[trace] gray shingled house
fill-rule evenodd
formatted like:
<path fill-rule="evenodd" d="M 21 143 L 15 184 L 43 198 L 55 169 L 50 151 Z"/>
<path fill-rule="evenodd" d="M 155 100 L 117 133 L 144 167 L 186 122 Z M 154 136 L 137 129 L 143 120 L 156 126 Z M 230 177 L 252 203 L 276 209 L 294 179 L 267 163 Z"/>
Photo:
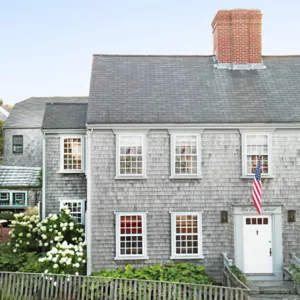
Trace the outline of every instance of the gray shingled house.
<path fill-rule="evenodd" d="M 61 102 L 65 103 L 82 102 L 87 102 L 87 97 L 33 97 L 15 104 L 3 126 L 5 140 L 3 164 L 7 166 L 17 166 L 38 167 L 42 167 L 42 152 L 43 136 L 41 130 L 46 103 L 57 103 Z"/>
<path fill-rule="evenodd" d="M 222 267 L 222 253 L 228 253 L 238 267 L 247 274 L 249 279 L 266 280 L 283 279 L 282 267 L 289 264 L 289 253 L 299 251 L 300 243 L 300 167 L 300 56 L 261 56 L 261 12 L 256 10 L 218 11 L 212 24 L 214 39 L 214 55 L 208 56 L 94 55 L 88 105 L 47 105 L 43 126 L 45 135 L 44 178 L 44 215 L 58 210 L 61 205 L 68 205 L 79 221 L 84 222 L 84 209 L 86 199 L 86 224 L 88 259 L 88 272 L 123 266 L 128 263 L 139 266 L 176 261 L 190 261 L 205 265 L 209 273 L 219 280 Z M 262 213 L 258 215 L 252 202 L 252 184 L 259 156 L 261 156 L 263 197 Z"/>

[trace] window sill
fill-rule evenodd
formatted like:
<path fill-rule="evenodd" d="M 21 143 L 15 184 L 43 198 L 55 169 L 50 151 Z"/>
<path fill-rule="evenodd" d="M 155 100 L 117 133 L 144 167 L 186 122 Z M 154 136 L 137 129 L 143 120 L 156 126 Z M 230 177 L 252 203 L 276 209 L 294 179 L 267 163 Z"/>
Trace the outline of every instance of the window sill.
<path fill-rule="evenodd" d="M 114 260 L 146 260 L 150 258 L 147 256 L 125 256 L 123 257 L 115 257 Z"/>
<path fill-rule="evenodd" d="M 57 172 L 60 174 L 81 174 L 86 172 L 83 170 L 61 170 Z"/>
<path fill-rule="evenodd" d="M 120 176 L 115 176 L 114 179 L 119 180 L 145 180 L 149 178 L 146 176 L 124 176 L 118 175 Z"/>
<path fill-rule="evenodd" d="M 202 179 L 202 176 L 198 175 L 173 175 L 168 178 L 170 179 Z"/>
<path fill-rule="evenodd" d="M 202 255 L 196 255 L 198 256 L 192 255 L 190 256 L 184 255 L 180 256 L 171 256 L 170 259 L 176 260 L 176 259 L 180 260 L 181 259 L 204 259 L 204 256 Z"/>
<path fill-rule="evenodd" d="M 239 178 L 244 179 L 250 179 L 254 180 L 253 179 L 255 175 L 255 174 L 251 175 L 244 175 Z M 263 175 L 262 174 L 261 179 L 272 179 L 275 177 L 271 175 Z"/>

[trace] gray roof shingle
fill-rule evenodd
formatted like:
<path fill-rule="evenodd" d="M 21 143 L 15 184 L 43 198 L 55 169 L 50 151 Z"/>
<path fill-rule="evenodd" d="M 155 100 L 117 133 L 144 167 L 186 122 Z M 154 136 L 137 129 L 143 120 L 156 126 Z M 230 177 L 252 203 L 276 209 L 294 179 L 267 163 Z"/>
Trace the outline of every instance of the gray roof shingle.
<path fill-rule="evenodd" d="M 0 187 L 40 187 L 41 168 L 26 167 L 8 166 L 4 166 L 0 167 Z"/>
<path fill-rule="evenodd" d="M 87 103 L 89 97 L 33 97 L 15 104 L 7 120 L 5 121 L 4 128 L 41 128 L 45 109 L 47 103 Z"/>
<path fill-rule="evenodd" d="M 63 103 L 55 103 L 51 104 L 47 103 L 46 107 L 42 127 L 44 129 L 85 129 L 86 125 L 87 103 L 67 103 L 69 104 Z"/>
<path fill-rule="evenodd" d="M 263 61 L 266 66 L 266 70 L 235 70 L 235 71 L 215 69 L 212 56 L 141 56 L 95 55 L 93 61 L 92 74 L 87 119 L 87 123 L 213 123 L 260 123 L 283 122 L 300 122 L 300 56 L 291 56 L 263 57 Z"/>

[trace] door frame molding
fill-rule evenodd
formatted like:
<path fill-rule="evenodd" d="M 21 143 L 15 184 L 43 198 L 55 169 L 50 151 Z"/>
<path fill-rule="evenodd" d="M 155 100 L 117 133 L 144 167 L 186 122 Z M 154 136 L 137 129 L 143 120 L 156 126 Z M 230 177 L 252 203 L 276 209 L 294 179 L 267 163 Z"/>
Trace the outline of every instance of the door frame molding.
<path fill-rule="evenodd" d="M 272 244 L 273 266 L 273 275 L 259 275 L 247 276 L 247 280 L 283 280 L 283 273 L 282 266 L 283 262 L 282 235 L 282 220 L 281 205 L 263 205 L 261 213 L 261 216 L 271 216 L 272 236 Z M 244 270 L 244 238 L 243 234 L 244 230 L 243 217 L 248 216 L 257 215 L 256 210 L 252 203 L 248 205 L 236 205 L 233 207 L 234 225 L 234 259 L 236 266 L 242 270 Z"/>

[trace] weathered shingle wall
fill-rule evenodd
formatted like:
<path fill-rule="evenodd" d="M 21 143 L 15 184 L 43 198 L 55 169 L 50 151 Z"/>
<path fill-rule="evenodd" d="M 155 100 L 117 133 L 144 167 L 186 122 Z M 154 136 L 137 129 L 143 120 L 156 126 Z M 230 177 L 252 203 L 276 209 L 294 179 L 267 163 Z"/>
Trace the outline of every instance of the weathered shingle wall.
<path fill-rule="evenodd" d="M 203 250 L 204 260 L 192 260 L 206 266 L 211 275 L 219 278 L 222 265 L 221 252 L 227 252 L 232 258 L 234 253 L 233 214 L 232 204 L 251 204 L 251 197 L 252 179 L 241 179 L 241 136 L 238 130 L 217 132 L 205 131 L 202 135 L 202 179 L 196 180 L 170 180 L 170 149 L 169 134 L 165 131 L 150 131 L 148 135 L 147 173 L 148 179 L 144 180 L 115 180 L 115 138 L 114 133 L 94 130 L 91 149 L 92 171 L 92 260 L 93 271 L 105 268 L 112 268 L 130 263 L 136 266 L 158 263 L 166 263 L 170 261 L 171 251 L 171 228 L 170 211 L 203 211 Z M 296 209 L 298 219 L 300 215 L 300 204 L 298 200 L 300 196 L 300 172 L 299 168 L 300 160 L 300 131 L 277 130 L 273 135 L 273 149 L 274 179 L 263 179 L 263 203 L 268 204 L 279 203 L 283 205 L 283 230 L 284 264 L 288 263 L 288 253 L 298 249 L 300 227 L 299 223 L 287 223 L 286 209 Z M 148 247 L 149 259 L 140 261 L 115 261 L 115 211 L 143 212 L 147 211 Z M 229 224 L 220 224 L 220 210 L 227 210 L 229 214 Z"/>
<path fill-rule="evenodd" d="M 15 166 L 38 167 L 42 167 L 42 146 L 43 136 L 40 128 L 34 129 L 12 129 L 6 128 L 4 132 L 5 136 L 4 155 L 3 164 L 7 166 Z M 12 135 L 23 135 L 23 153 L 12 153 Z"/>
<path fill-rule="evenodd" d="M 60 209 L 59 199 L 63 199 L 76 200 L 74 199 L 82 200 L 86 199 L 86 177 L 84 173 L 76 174 L 71 174 L 59 173 L 60 169 L 60 139 L 58 135 L 47 135 L 46 140 L 46 216 L 50 213 L 58 213 Z"/>

